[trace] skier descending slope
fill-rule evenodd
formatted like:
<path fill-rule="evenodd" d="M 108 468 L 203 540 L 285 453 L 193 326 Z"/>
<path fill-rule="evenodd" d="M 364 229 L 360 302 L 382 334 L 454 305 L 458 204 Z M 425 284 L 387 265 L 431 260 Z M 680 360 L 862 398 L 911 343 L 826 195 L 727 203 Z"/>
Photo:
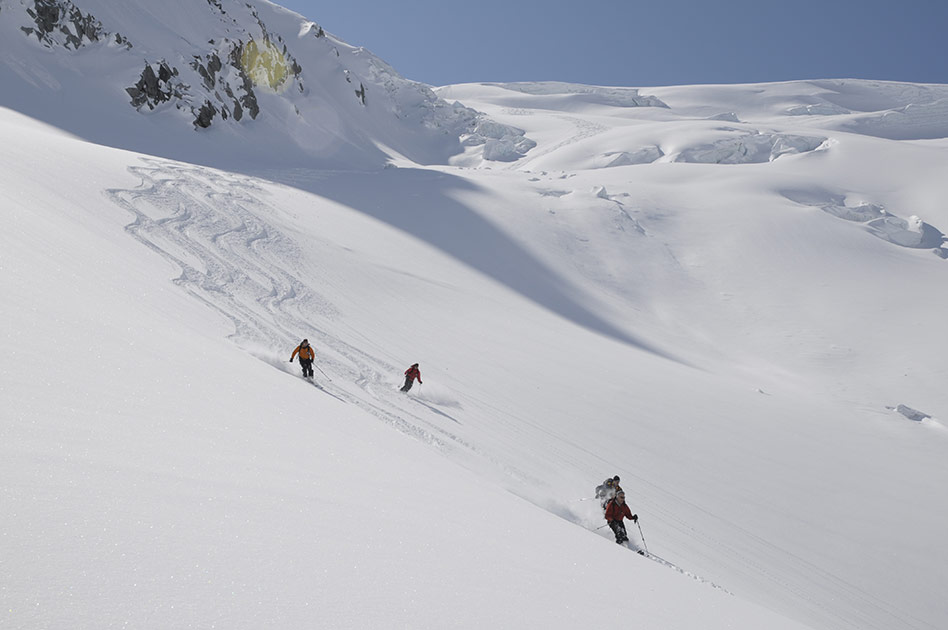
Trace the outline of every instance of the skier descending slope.
<path fill-rule="evenodd" d="M 634 522 L 638 522 L 638 518 L 637 514 L 633 514 L 628 506 L 625 502 L 625 492 L 619 491 L 613 499 L 608 502 L 605 513 L 605 518 L 609 526 L 615 534 L 617 543 L 621 544 L 629 540 L 623 520 L 625 517 Z"/>
<path fill-rule="evenodd" d="M 418 363 L 415 363 L 405 371 L 405 383 L 399 391 L 406 392 L 412 388 L 413 380 L 417 378 L 419 384 L 422 384 L 421 376 Z"/>
<path fill-rule="evenodd" d="M 294 358 L 298 355 L 304 378 L 312 378 L 314 374 L 312 366 L 315 356 L 314 350 L 309 344 L 308 339 L 303 339 L 300 345 L 295 348 L 291 356 L 290 362 L 292 363 Z"/>

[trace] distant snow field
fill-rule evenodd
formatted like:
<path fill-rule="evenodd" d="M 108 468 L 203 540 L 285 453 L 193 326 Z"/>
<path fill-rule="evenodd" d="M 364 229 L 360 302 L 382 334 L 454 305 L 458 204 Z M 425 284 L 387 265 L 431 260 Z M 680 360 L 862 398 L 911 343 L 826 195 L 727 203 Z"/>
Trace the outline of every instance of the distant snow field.
<path fill-rule="evenodd" d="M 636 89 L 546 82 L 432 87 L 406 80 L 381 59 L 330 34 L 323 25 L 262 0 L 164 3 L 160 12 L 143 0 L 0 0 L 0 322 L 0 628 L 580 628 L 614 617 L 647 629 L 937 630 L 948 626 L 940 585 L 946 562 L 948 373 L 943 346 L 948 298 L 948 86 L 849 80 Z M 631 549 L 615 544 L 593 489 L 616 474 L 639 523 L 627 522 Z M 313 380 L 289 356 L 303 337 L 317 350 Z M 423 382 L 399 392 L 411 364 L 419 362 Z"/>

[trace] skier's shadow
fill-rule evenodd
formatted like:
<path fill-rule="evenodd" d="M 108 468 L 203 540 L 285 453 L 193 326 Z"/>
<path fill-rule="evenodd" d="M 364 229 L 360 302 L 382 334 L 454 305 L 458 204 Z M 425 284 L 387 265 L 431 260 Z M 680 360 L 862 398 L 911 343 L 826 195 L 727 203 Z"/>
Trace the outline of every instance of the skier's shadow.
<path fill-rule="evenodd" d="M 349 402 L 341 397 L 329 391 L 314 381 L 311 383 L 318 389 L 330 396 L 339 400 L 343 402 Z"/>
<path fill-rule="evenodd" d="M 312 385 L 324 393 L 343 402 L 348 403 L 349 401 L 329 391 L 314 380 L 304 377 L 300 377 L 296 376 L 295 372 L 286 369 L 282 361 L 275 361 L 269 358 L 259 356 L 257 357 L 266 363 L 284 373 L 297 378 L 302 378 L 303 381 Z"/>
<path fill-rule="evenodd" d="M 428 404 L 417 398 L 412 399 L 418 402 L 427 408 L 431 411 L 452 421 L 460 425 L 460 421 L 436 408 L 433 406 Z"/>

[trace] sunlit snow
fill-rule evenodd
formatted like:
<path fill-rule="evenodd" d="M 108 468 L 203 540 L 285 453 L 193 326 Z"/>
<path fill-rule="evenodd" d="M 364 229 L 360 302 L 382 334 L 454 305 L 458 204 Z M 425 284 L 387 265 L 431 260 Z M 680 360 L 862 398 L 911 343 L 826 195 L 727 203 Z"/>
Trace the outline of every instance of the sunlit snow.
<path fill-rule="evenodd" d="M 948 476 L 948 371 L 944 360 L 948 211 L 948 86 L 846 80 L 636 89 L 539 83 L 426 86 L 406 80 L 369 51 L 346 44 L 316 23 L 265 1 L 169 2 L 72 0 L 97 38 L 80 37 L 70 21 L 49 31 L 27 0 L 0 0 L 0 341 L 0 628 L 586 628 L 618 619 L 633 627 L 671 629 L 935 630 L 948 626 L 942 591 Z M 615 544 L 592 491 L 617 473 L 641 528 L 629 523 L 632 547 L 650 550 L 651 560 Z M 249 87 L 227 54 L 267 33 L 279 54 L 247 76 L 288 86 L 283 93 Z M 147 63 L 168 100 L 138 109 L 129 101 Z M 304 336 L 317 349 L 313 383 L 303 379 L 289 355 Z M 418 362 L 424 383 L 399 393 L 405 368 Z M 291 61 L 283 84 L 276 57 Z"/>

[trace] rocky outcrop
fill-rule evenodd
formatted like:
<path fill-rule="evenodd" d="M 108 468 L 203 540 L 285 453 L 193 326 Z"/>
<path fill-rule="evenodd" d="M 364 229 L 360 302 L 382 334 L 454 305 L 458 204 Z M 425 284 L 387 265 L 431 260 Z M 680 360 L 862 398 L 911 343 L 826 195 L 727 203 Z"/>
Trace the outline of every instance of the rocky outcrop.
<path fill-rule="evenodd" d="M 265 24 L 253 9 L 253 15 L 263 36 L 247 34 L 244 40 L 208 41 L 214 47 L 204 55 L 195 55 L 189 60 L 147 60 L 135 83 L 125 88 L 132 106 L 141 112 L 155 110 L 166 104 L 192 113 L 195 128 L 206 128 L 216 120 L 243 121 L 247 115 L 253 120 L 261 113 L 255 89 L 271 89 L 281 91 L 293 84 L 302 93 L 301 66 L 290 54 L 280 36 L 268 32 Z M 75 50 L 93 43 L 115 43 L 129 49 L 133 46 L 120 34 L 108 32 L 94 15 L 81 11 L 71 0 L 33 0 L 24 3 L 23 32 L 48 47 Z M 223 17 L 227 14 L 220 0 L 207 0 L 209 6 Z M 248 68 L 248 60 L 257 61 L 261 62 Z M 365 87 L 360 97 L 364 103 Z M 316 36 L 324 36 L 320 29 Z M 250 50 L 258 54 L 248 56 Z"/>
<path fill-rule="evenodd" d="M 195 125 L 203 128 L 209 126 L 215 114 L 219 112 L 224 121 L 231 117 L 236 121 L 241 121 L 246 113 L 254 120 L 260 111 L 252 81 L 243 70 L 240 63 L 242 45 L 226 42 L 223 48 L 227 53 L 223 60 L 217 51 L 203 57 L 195 57 L 190 65 L 202 79 L 204 89 L 215 97 L 218 102 L 219 110 L 206 99 L 198 110 Z"/>
<path fill-rule="evenodd" d="M 179 77 L 183 72 L 164 61 L 147 64 L 136 84 L 126 89 L 133 107 L 140 110 L 144 107 L 154 109 L 163 103 L 174 101 L 178 109 L 189 109 L 193 115 L 193 123 L 196 128 L 208 128 L 216 119 L 240 122 L 247 116 L 253 120 L 261 113 L 255 89 L 279 89 L 294 84 L 302 91 L 300 76 L 302 69 L 292 57 L 276 48 L 267 38 L 262 43 L 225 40 L 211 42 L 217 48 L 203 56 L 194 56 L 184 68 L 198 80 L 186 82 Z M 269 67 L 257 70 L 256 82 L 249 76 L 255 69 L 247 67 L 248 63 L 256 63 L 262 55 L 257 53 L 259 49 L 265 50 L 280 67 L 276 69 Z"/>
<path fill-rule="evenodd" d="M 193 124 L 197 127 L 205 128 L 210 127 L 214 117 L 218 114 L 218 110 L 209 101 L 205 101 L 198 110 Z"/>
<path fill-rule="evenodd" d="M 102 24 L 92 14 L 85 14 L 69 0 L 34 0 L 32 7 L 27 7 L 26 12 L 34 22 L 34 26 L 20 28 L 29 36 L 35 36 L 40 43 L 50 48 L 61 46 L 67 49 L 77 50 L 88 43 L 110 41 L 131 49 L 131 44 L 118 33 L 109 33 L 104 30 Z"/>
<path fill-rule="evenodd" d="M 178 71 L 162 60 L 156 64 L 147 64 L 141 74 L 137 84 L 125 89 L 131 98 L 131 103 L 137 110 L 146 106 L 151 111 L 161 104 L 176 99 L 180 99 L 184 97 L 187 88 L 177 79 Z"/>

